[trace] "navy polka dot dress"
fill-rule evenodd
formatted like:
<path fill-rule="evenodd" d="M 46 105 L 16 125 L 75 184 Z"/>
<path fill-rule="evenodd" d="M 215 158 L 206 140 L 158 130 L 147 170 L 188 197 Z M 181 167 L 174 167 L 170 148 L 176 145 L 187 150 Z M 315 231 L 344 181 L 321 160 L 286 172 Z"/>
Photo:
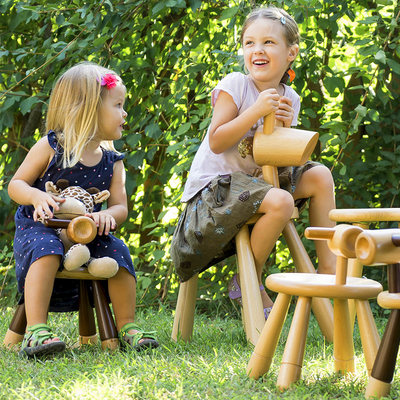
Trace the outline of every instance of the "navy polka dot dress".
<path fill-rule="evenodd" d="M 16 274 L 19 292 L 23 294 L 25 279 L 30 266 L 33 262 L 44 256 L 54 254 L 64 256 L 64 247 L 55 230 L 33 220 L 33 206 L 26 206 L 20 205 L 17 210 L 15 217 L 16 231 L 14 241 L 14 253 L 16 264 Z M 86 189 L 96 186 L 100 191 L 109 189 L 113 173 L 113 167 L 115 162 L 125 157 L 112 151 L 103 149 L 103 157 L 97 165 L 89 167 L 78 162 L 73 168 L 62 168 L 62 161 L 63 149 L 58 143 L 55 133 L 51 130 L 47 136 L 50 146 L 55 150 L 55 154 L 44 175 L 36 180 L 33 186 L 44 191 L 46 181 L 56 182 L 60 179 L 67 179 L 71 185 L 76 185 Z M 119 239 L 110 234 L 96 237 L 88 246 L 93 258 L 108 256 L 115 259 L 120 267 L 125 268 L 136 278 L 132 260 L 127 246 Z M 78 281 L 72 280 L 56 280 L 50 305 L 50 311 L 72 311 L 78 309 Z M 102 204 L 95 204 L 94 212 L 100 211 Z M 24 302 L 22 296 L 20 303 Z"/>

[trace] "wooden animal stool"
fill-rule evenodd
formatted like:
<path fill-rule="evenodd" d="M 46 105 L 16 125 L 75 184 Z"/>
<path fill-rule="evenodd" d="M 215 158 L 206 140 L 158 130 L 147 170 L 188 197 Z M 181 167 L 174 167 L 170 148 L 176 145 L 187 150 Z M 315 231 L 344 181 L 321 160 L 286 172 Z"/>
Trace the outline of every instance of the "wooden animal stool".
<path fill-rule="evenodd" d="M 301 166 L 309 159 L 318 139 L 318 133 L 296 129 L 275 127 L 275 117 L 273 113 L 264 118 L 264 126 L 255 133 L 253 145 L 253 156 L 256 163 L 261 166 L 265 181 L 279 188 L 278 166 Z M 242 315 L 247 338 L 251 343 L 256 344 L 265 323 L 265 319 L 253 255 L 251 250 L 249 230 L 248 225 L 255 222 L 255 217 L 242 227 L 235 238 L 243 308 Z M 180 338 L 186 341 L 190 339 L 193 331 L 193 326 L 198 277 L 196 274 L 186 282 L 181 283 L 179 292 L 172 333 L 172 340 Z M 304 273 L 315 273 L 314 267 L 305 249 L 292 221 L 290 221 L 283 230 L 283 235 L 293 258 L 297 271 Z M 311 303 L 322 332 L 328 341 L 332 341 L 333 323 L 333 313 L 331 304 L 328 299 L 317 298 Z"/>
<path fill-rule="evenodd" d="M 79 343 L 84 344 L 97 343 L 96 327 L 93 310 L 89 300 L 89 286 L 92 285 L 93 297 L 102 348 L 107 348 L 113 350 L 119 348 L 119 341 L 116 327 L 111 310 L 108 303 L 101 281 L 105 279 L 95 277 L 88 273 L 86 269 L 82 268 L 74 271 L 68 271 L 64 270 L 57 272 L 56 279 L 75 279 L 80 281 L 79 294 Z M 69 220 L 62 220 L 52 219 L 44 221 L 46 226 L 58 228 L 66 228 L 69 239 L 76 243 L 88 243 L 93 240 L 97 232 L 97 228 L 93 220 L 87 217 L 82 216 Z M 18 305 L 3 342 L 5 346 L 11 347 L 22 342 L 24 336 L 27 323 L 24 304 Z"/>
<path fill-rule="evenodd" d="M 389 395 L 394 373 L 400 340 L 400 229 L 381 229 L 372 231 L 364 231 L 358 238 L 356 244 L 356 254 L 359 261 L 366 265 L 381 263 L 389 264 L 387 268 L 388 280 L 388 290 L 379 294 L 378 299 L 378 304 L 382 307 L 391 311 L 381 343 L 379 347 L 369 380 L 365 395 L 367 399 L 385 397 Z"/>
<path fill-rule="evenodd" d="M 256 163 L 262 167 L 264 180 L 276 187 L 279 187 L 278 166 L 301 166 L 309 159 L 318 139 L 318 133 L 289 128 L 275 127 L 275 117 L 273 113 L 265 117 L 263 127 L 255 133 L 253 145 L 253 156 Z M 235 238 L 243 308 L 242 310 L 243 320 L 247 338 L 251 343 L 256 344 L 264 325 L 265 320 L 260 292 L 253 255 L 251 250 L 249 230 L 248 225 L 255 222 L 255 217 L 242 227 Z M 178 299 L 171 338 L 176 341 L 179 337 L 186 341 L 190 339 L 192 335 L 197 290 L 198 274 L 187 281 L 180 284 Z M 307 253 L 292 221 L 290 221 L 283 230 L 283 234 L 298 272 L 316 273 L 314 267 Z M 323 334 L 329 342 L 333 340 L 333 311 L 329 300 L 317 298 L 312 301 L 313 309 Z"/>
<path fill-rule="evenodd" d="M 286 344 L 277 383 L 278 388 L 287 389 L 290 384 L 300 379 L 310 313 L 311 299 L 317 297 L 334 298 L 334 354 L 336 371 L 354 371 L 354 355 L 353 340 L 348 307 L 348 299 L 356 299 L 358 319 L 363 347 L 367 359 L 373 359 L 376 353 L 374 335 L 377 335 L 376 328 L 367 299 L 376 297 L 383 287 L 377 282 L 367 279 L 347 277 L 347 259 L 355 257 L 355 242 L 362 229 L 358 227 L 347 225 L 339 225 L 334 228 L 307 228 L 305 234 L 307 238 L 318 240 L 327 240 L 329 248 L 337 255 L 336 275 L 296 273 L 282 273 L 270 275 L 266 280 L 266 286 L 279 294 L 248 364 L 247 372 L 250 377 L 257 378 L 268 371 L 275 351 L 292 296 L 298 296 L 296 307 Z"/>

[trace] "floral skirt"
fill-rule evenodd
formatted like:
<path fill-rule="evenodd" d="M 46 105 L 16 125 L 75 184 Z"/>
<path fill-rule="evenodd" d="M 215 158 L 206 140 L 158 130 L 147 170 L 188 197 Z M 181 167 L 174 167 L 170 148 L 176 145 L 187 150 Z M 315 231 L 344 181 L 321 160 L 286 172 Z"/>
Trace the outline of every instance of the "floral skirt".
<path fill-rule="evenodd" d="M 197 273 L 201 272 L 235 253 L 234 238 L 241 228 L 258 210 L 267 193 L 273 187 L 264 181 L 262 177 L 258 178 L 246 174 L 242 172 L 235 172 L 230 175 L 216 177 L 189 201 L 180 217 L 172 239 L 170 252 L 177 273 L 181 281 L 186 281 Z M 297 183 L 303 173 L 319 163 L 309 162 L 300 167 L 287 167 L 279 169 L 279 178 L 281 188 L 293 193 Z"/>

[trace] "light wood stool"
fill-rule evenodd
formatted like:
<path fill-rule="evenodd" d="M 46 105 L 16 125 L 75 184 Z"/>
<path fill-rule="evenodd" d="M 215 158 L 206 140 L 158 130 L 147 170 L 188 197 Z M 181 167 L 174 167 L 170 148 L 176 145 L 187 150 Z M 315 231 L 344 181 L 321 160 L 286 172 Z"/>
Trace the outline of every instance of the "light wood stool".
<path fill-rule="evenodd" d="M 377 282 L 367 279 L 347 277 L 347 259 L 355 257 L 355 242 L 362 229 L 358 227 L 347 225 L 338 225 L 334 228 L 307 228 L 305 234 L 307 238 L 318 240 L 327 240 L 329 248 L 337 255 L 336 275 L 295 273 L 296 274 L 284 273 L 270 275 L 266 280 L 266 286 L 279 294 L 248 364 L 247 372 L 250 377 L 256 378 L 268 372 L 287 313 L 292 296 L 299 296 L 286 344 L 277 382 L 278 388 L 285 389 L 300 378 L 304 355 L 310 311 L 311 299 L 315 297 L 333 298 L 334 302 L 334 354 L 336 371 L 350 372 L 354 370 L 354 347 L 348 307 L 348 299 L 356 299 L 358 319 L 363 347 L 366 358 L 373 359 L 376 353 L 375 340 L 376 328 L 369 304 L 368 299 L 376 297 L 382 290 L 382 286 Z"/>
<path fill-rule="evenodd" d="M 263 127 L 255 133 L 253 145 L 253 156 L 256 163 L 262 167 L 264 180 L 275 187 L 279 187 L 278 166 L 301 166 L 309 159 L 318 139 L 318 133 L 296 129 L 276 127 L 274 114 L 270 114 L 265 118 Z M 251 249 L 248 225 L 256 221 L 252 219 L 243 226 L 235 238 L 243 308 L 242 315 L 247 339 L 255 346 L 265 323 L 265 319 L 253 255 Z M 185 341 L 189 341 L 192 335 L 197 291 L 198 274 L 180 285 L 171 338 L 175 341 L 179 338 Z M 307 253 L 292 221 L 289 222 L 282 232 L 294 261 L 297 271 L 303 273 L 317 273 Z M 317 319 L 322 332 L 329 342 L 333 340 L 333 312 L 331 304 L 327 298 L 315 298 L 312 302 L 313 311 Z"/>
<path fill-rule="evenodd" d="M 358 238 L 356 244 L 356 254 L 359 261 L 366 265 L 370 265 L 378 263 L 383 263 L 388 264 L 387 270 L 388 282 L 388 290 L 379 294 L 378 299 L 378 304 L 382 307 L 391 311 L 381 343 L 379 347 L 366 390 L 365 396 L 369 399 L 385 397 L 389 395 L 394 373 L 400 340 L 400 229 L 381 229 L 377 230 L 364 231 Z"/>

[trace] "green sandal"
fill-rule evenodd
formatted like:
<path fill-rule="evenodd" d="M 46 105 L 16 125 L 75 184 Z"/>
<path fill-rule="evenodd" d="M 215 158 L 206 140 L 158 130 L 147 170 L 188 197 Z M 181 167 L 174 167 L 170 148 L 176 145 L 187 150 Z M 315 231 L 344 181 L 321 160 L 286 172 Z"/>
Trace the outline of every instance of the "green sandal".
<path fill-rule="evenodd" d="M 121 347 L 125 349 L 134 349 L 139 352 L 151 348 L 157 348 L 159 345 L 154 335 L 156 331 L 146 332 L 133 323 L 126 323 L 121 329 L 118 334 L 120 339 Z M 128 331 L 132 329 L 138 331 L 133 334 L 129 334 Z"/>
<path fill-rule="evenodd" d="M 28 327 L 21 346 L 21 350 L 19 353 L 20 356 L 37 357 L 49 354 L 57 353 L 63 351 L 67 345 L 62 341 L 57 341 L 44 344 L 44 341 L 55 338 L 56 337 L 51 331 L 48 325 L 41 323 L 43 324 L 38 324 Z"/>

